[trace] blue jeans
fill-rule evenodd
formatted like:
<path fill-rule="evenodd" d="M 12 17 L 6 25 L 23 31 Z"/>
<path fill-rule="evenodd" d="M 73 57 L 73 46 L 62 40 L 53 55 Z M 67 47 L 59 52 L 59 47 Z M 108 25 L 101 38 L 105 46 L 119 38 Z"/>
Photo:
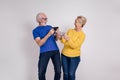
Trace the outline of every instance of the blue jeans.
<path fill-rule="evenodd" d="M 54 80 L 60 80 L 61 74 L 61 67 L 60 54 L 59 50 L 54 50 L 56 51 L 47 51 L 49 52 L 40 53 L 38 65 L 38 74 L 39 80 L 46 80 L 46 77 L 45 76 L 48 63 L 50 59 L 50 57 L 54 66 L 55 76 L 54 75 Z"/>
<path fill-rule="evenodd" d="M 71 59 L 71 57 L 67 57 L 62 54 L 61 57 L 62 61 L 63 75 L 63 80 L 75 80 L 75 73 L 77 68 L 80 61 L 80 56 L 76 57 L 72 57 Z"/>

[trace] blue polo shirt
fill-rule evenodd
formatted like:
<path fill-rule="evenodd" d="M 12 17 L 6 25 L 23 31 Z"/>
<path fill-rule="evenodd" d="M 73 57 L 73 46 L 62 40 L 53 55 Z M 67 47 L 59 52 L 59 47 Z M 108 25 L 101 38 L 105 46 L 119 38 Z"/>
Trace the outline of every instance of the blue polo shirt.
<path fill-rule="evenodd" d="M 54 37 L 54 35 L 51 35 L 47 40 L 41 47 L 40 45 L 40 53 L 48 52 L 49 51 L 58 50 L 58 47 L 56 41 Z M 33 30 L 33 36 L 35 40 L 38 36 L 39 37 L 41 38 L 41 39 L 45 37 L 52 28 L 52 26 L 48 25 L 44 26 L 39 26 L 34 29 Z"/>

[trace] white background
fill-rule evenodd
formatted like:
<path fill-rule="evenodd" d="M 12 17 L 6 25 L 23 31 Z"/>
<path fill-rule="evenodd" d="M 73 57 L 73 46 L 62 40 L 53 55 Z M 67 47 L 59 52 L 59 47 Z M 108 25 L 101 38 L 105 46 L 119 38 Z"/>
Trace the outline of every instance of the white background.
<path fill-rule="evenodd" d="M 39 53 L 39 48 L 36 44 L 34 40 L 33 41 L 32 31 L 37 25 L 35 18 L 37 13 L 40 12 L 44 12 L 47 14 L 48 18 L 48 24 L 55 26 L 59 26 L 61 31 L 65 31 L 65 32 L 70 28 L 74 28 L 74 20 L 78 15 L 82 15 L 86 17 L 88 21 L 84 28 L 84 30 L 86 34 L 86 39 L 82 47 L 82 54 L 81 56 L 82 60 L 77 70 L 76 76 L 77 80 L 120 80 L 120 47 L 120 1 L 118 0 L 0 0 L 0 80 L 38 80 L 37 70 L 37 66 Z M 47 71 L 47 80 L 53 80 L 54 71 L 53 70 L 53 66 L 50 60 Z M 63 45 L 58 41 L 58 45 L 60 49 L 60 51 L 63 47 Z M 62 78 L 61 76 L 61 80 L 63 80 Z"/>

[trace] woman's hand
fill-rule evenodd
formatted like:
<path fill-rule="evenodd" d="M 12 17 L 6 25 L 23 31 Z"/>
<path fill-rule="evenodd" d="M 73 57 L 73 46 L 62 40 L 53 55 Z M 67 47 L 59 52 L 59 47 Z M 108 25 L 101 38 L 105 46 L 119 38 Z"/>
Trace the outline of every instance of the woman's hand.
<path fill-rule="evenodd" d="M 66 34 L 63 35 L 64 39 L 68 41 L 70 39 L 68 35 Z"/>
<path fill-rule="evenodd" d="M 62 38 L 61 34 L 60 33 L 59 28 L 55 31 L 55 35 L 57 40 Z"/>

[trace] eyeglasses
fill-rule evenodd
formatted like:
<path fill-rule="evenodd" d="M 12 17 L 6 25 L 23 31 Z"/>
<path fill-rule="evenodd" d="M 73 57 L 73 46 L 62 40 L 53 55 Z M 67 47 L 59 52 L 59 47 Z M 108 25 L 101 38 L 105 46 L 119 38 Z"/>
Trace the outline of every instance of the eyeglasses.
<path fill-rule="evenodd" d="M 47 20 L 49 18 L 42 18 L 43 20 Z"/>

